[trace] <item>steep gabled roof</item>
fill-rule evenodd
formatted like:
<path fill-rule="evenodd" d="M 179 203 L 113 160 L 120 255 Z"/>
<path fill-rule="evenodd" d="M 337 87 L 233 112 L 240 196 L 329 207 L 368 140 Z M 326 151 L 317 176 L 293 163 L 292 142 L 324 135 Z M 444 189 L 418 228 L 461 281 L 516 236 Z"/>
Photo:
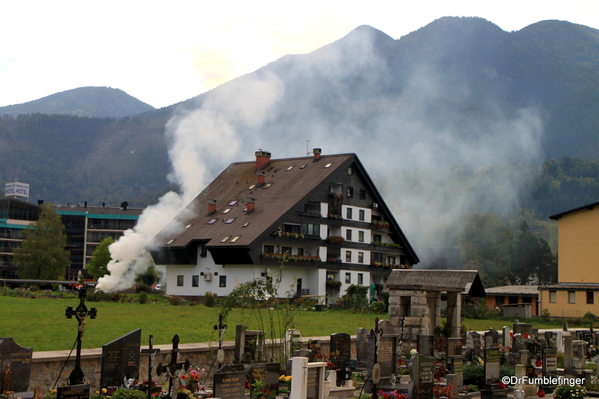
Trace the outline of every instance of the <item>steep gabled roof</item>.
<path fill-rule="evenodd" d="M 176 221 L 162 231 L 154 240 L 153 246 L 174 248 L 187 246 L 193 241 L 204 241 L 211 247 L 248 246 L 261 236 L 299 202 L 334 173 L 343 164 L 354 157 L 354 154 L 324 155 L 317 162 L 311 157 L 272 159 L 265 168 L 265 184 L 257 186 L 256 161 L 233 163 L 228 167 L 194 199 L 190 205 L 178 216 Z M 255 198 L 255 209 L 249 213 L 245 211 L 249 197 Z M 216 212 L 208 214 L 208 205 L 211 200 L 216 200 Z M 175 223 L 185 228 L 181 231 L 180 227 L 178 233 L 168 234 Z M 223 243 L 219 242 L 226 237 L 240 237 L 232 244 L 229 240 Z M 215 219 L 214 223 L 208 224 Z"/>
<path fill-rule="evenodd" d="M 157 254 L 159 249 L 170 249 L 176 251 L 184 251 L 190 248 L 192 243 L 202 243 L 213 252 L 242 247 L 247 248 L 261 241 L 292 215 L 298 212 L 297 205 L 303 203 L 310 194 L 322 185 L 334 181 L 334 175 L 354 163 L 363 175 L 373 195 L 383 209 L 385 216 L 393 225 L 392 230 L 398 232 L 407 253 L 415 264 L 418 258 L 355 154 L 337 154 L 335 155 L 323 155 L 318 159 L 308 157 L 273 159 L 263 168 L 265 184 L 257 185 L 257 174 L 256 161 L 240 162 L 231 164 L 191 202 L 179 216 L 157 235 L 150 245 L 152 254 Z M 249 213 L 246 209 L 249 198 L 254 198 L 255 208 Z M 209 203 L 216 199 L 216 212 L 209 213 Z M 195 256 L 193 250 L 185 255 L 191 258 Z"/>

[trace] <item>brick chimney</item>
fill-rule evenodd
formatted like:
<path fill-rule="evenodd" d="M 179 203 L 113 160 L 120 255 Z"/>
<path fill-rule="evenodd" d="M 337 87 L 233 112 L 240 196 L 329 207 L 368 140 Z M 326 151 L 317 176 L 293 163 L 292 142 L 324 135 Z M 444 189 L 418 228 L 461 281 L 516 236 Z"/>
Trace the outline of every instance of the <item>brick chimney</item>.
<path fill-rule="evenodd" d="M 255 208 L 255 204 L 256 198 L 252 197 L 251 197 L 247 199 L 246 208 L 246 212 L 248 213 L 252 212 Z"/>
<path fill-rule="evenodd" d="M 255 152 L 256 158 L 256 170 L 260 170 L 267 166 L 270 162 L 271 157 L 271 153 L 266 151 L 265 151 L 260 150 Z"/>
<path fill-rule="evenodd" d="M 263 170 L 259 170 L 256 172 L 257 178 L 257 183 L 258 185 L 262 185 L 265 184 L 265 178 L 266 172 Z"/>
<path fill-rule="evenodd" d="M 217 200 L 215 199 L 210 199 L 208 205 L 208 214 L 212 214 L 216 212 L 216 208 Z"/>
<path fill-rule="evenodd" d="M 313 149 L 314 161 L 318 161 L 320 159 L 322 150 L 320 149 L 322 148 L 315 148 Z"/>

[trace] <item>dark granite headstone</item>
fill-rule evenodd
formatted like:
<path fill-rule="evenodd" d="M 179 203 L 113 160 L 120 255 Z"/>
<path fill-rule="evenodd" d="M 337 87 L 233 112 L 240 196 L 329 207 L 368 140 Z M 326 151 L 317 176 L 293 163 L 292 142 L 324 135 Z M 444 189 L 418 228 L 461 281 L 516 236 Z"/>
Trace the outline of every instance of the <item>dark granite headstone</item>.
<path fill-rule="evenodd" d="M 533 332 L 533 325 L 528 323 L 514 323 L 513 326 L 513 333 L 516 334 L 523 334 L 521 335 L 527 334 L 531 335 Z"/>
<path fill-rule="evenodd" d="M 12 338 L 0 338 L 0 393 L 4 391 L 21 392 L 27 391 L 29 383 L 31 371 L 31 362 L 33 349 L 23 347 L 14 342 Z M 7 364 L 11 372 L 10 387 L 3 387 L 3 377 Z"/>
<path fill-rule="evenodd" d="M 356 344 L 356 357 L 358 361 L 367 361 L 369 354 L 368 347 L 368 343 L 369 331 L 364 328 L 360 328 L 357 333 Z"/>
<path fill-rule="evenodd" d="M 346 333 L 338 333 L 330 335 L 330 344 L 331 362 L 338 368 L 344 370 L 348 365 L 348 363 L 351 357 L 351 336 Z"/>
<path fill-rule="evenodd" d="M 57 387 L 57 399 L 90 399 L 90 385 L 71 385 L 73 386 Z"/>
<path fill-rule="evenodd" d="M 313 351 L 305 349 L 301 349 L 299 350 L 295 350 L 293 353 L 293 357 L 307 357 L 309 362 L 313 362 L 315 359 L 315 355 Z"/>
<path fill-rule="evenodd" d="M 262 360 L 262 356 L 264 341 L 264 332 L 257 330 L 247 330 L 245 325 L 237 325 L 236 328 L 235 347 L 234 360 L 237 363 L 250 363 Z"/>
<path fill-rule="evenodd" d="M 120 386 L 123 382 L 124 378 L 131 379 L 129 378 L 138 379 L 139 375 L 140 355 L 141 329 L 136 330 L 113 341 L 107 344 L 102 346 L 101 381 L 101 388 Z"/>
<path fill-rule="evenodd" d="M 278 395 L 279 389 L 280 363 L 263 363 L 259 364 L 252 364 L 250 371 L 250 376 L 249 380 L 251 385 L 250 392 L 251 390 L 251 396 L 254 397 L 252 393 L 254 390 L 254 384 L 256 380 L 261 380 L 265 383 L 263 386 L 267 389 L 274 395 Z"/>
<path fill-rule="evenodd" d="M 433 399 L 434 377 L 434 358 L 416 353 L 412 355 L 412 356 L 409 362 L 408 367 L 411 379 L 409 387 L 408 397 L 412 399 Z"/>
<path fill-rule="evenodd" d="M 214 383 L 213 388 L 215 397 L 223 399 L 237 399 L 245 397 L 245 385 L 246 373 L 242 371 L 240 372 L 214 373 Z"/>
<path fill-rule="evenodd" d="M 499 345 L 499 332 L 492 328 L 485 332 L 485 347 L 494 347 Z"/>
<path fill-rule="evenodd" d="M 434 336 L 430 335 L 417 335 L 417 351 L 421 354 L 427 356 L 434 356 Z"/>

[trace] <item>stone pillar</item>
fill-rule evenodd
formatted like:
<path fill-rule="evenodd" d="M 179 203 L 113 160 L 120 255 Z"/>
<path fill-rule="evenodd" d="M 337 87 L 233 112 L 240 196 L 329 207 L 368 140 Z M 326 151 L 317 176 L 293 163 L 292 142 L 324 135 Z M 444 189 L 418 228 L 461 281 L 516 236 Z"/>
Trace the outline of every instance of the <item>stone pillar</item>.
<path fill-rule="evenodd" d="M 447 326 L 451 333 L 450 336 L 458 337 L 461 336 L 461 292 L 447 292 Z"/>

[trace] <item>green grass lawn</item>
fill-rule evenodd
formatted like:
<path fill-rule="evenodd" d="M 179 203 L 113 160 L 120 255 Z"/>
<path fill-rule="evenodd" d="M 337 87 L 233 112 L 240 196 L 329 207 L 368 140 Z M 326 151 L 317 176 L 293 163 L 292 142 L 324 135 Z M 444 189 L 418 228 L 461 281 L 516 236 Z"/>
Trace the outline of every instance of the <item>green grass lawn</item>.
<path fill-rule="evenodd" d="M 202 305 L 188 306 L 174 306 L 164 301 L 142 304 L 133 301 L 129 303 L 97 302 L 86 302 L 88 308 L 95 307 L 97 311 L 97 318 L 86 322 L 85 334 L 83 338 L 83 348 L 97 348 L 138 328 L 142 328 L 142 346 L 147 343 L 148 335 L 153 334 L 155 344 L 170 344 L 173 334 L 179 334 L 182 343 L 217 342 L 217 335 L 212 327 L 218 323 L 219 308 L 209 308 Z M 76 308 L 79 303 L 77 298 L 62 299 L 58 298 L 28 298 L 8 296 L 0 296 L 0 337 L 12 337 L 20 346 L 33 347 L 35 351 L 63 350 L 70 349 L 74 344 L 77 333 L 77 320 L 65 318 L 65 308 L 70 307 Z M 375 318 L 385 319 L 388 315 L 365 312 L 353 312 L 340 310 L 317 312 L 299 309 L 294 316 L 294 323 L 304 337 L 317 336 L 327 336 L 334 333 L 344 332 L 355 336 L 359 327 L 373 329 Z M 254 311 L 235 309 L 229 316 L 225 340 L 233 341 L 235 337 L 235 324 L 244 324 L 250 329 L 260 329 Z M 512 326 L 513 320 L 473 320 L 467 319 L 462 321 L 467 329 L 482 331 L 492 327 L 498 330 L 505 325 Z M 534 326 L 541 329 L 550 328 L 561 328 L 561 322 L 543 323 L 539 319 L 534 321 Z M 264 318 L 268 320 L 268 315 L 263 313 Z"/>
<path fill-rule="evenodd" d="M 137 303 L 85 302 L 88 308 L 95 307 L 97 311 L 97 319 L 87 319 L 82 348 L 98 348 L 111 341 L 138 328 L 142 328 L 142 345 L 147 344 L 148 335 L 154 335 L 154 344 L 170 344 L 174 334 L 179 334 L 182 343 L 216 342 L 218 337 L 213 328 L 218 322 L 219 309 L 206 307 L 202 305 L 188 306 L 173 306 L 166 302 L 141 304 Z M 76 308 L 79 302 L 77 298 L 66 299 L 40 298 L 27 298 L 7 296 L 0 296 L 0 337 L 12 337 L 20 346 L 33 347 L 35 351 L 63 350 L 72 348 L 76 338 L 78 324 L 75 318 L 69 320 L 65 316 L 65 310 L 68 306 Z M 330 311 L 317 312 L 304 310 L 298 310 L 294 317 L 295 327 L 301 331 L 302 336 L 318 336 L 341 332 L 349 333 L 355 335 L 360 327 L 370 328 L 374 327 L 375 314 L 366 312 Z M 251 310 L 234 309 L 229 316 L 225 340 L 233 341 L 235 337 L 235 324 L 245 324 L 250 329 L 260 329 L 259 323 Z M 378 315 L 380 319 L 386 315 Z"/>

